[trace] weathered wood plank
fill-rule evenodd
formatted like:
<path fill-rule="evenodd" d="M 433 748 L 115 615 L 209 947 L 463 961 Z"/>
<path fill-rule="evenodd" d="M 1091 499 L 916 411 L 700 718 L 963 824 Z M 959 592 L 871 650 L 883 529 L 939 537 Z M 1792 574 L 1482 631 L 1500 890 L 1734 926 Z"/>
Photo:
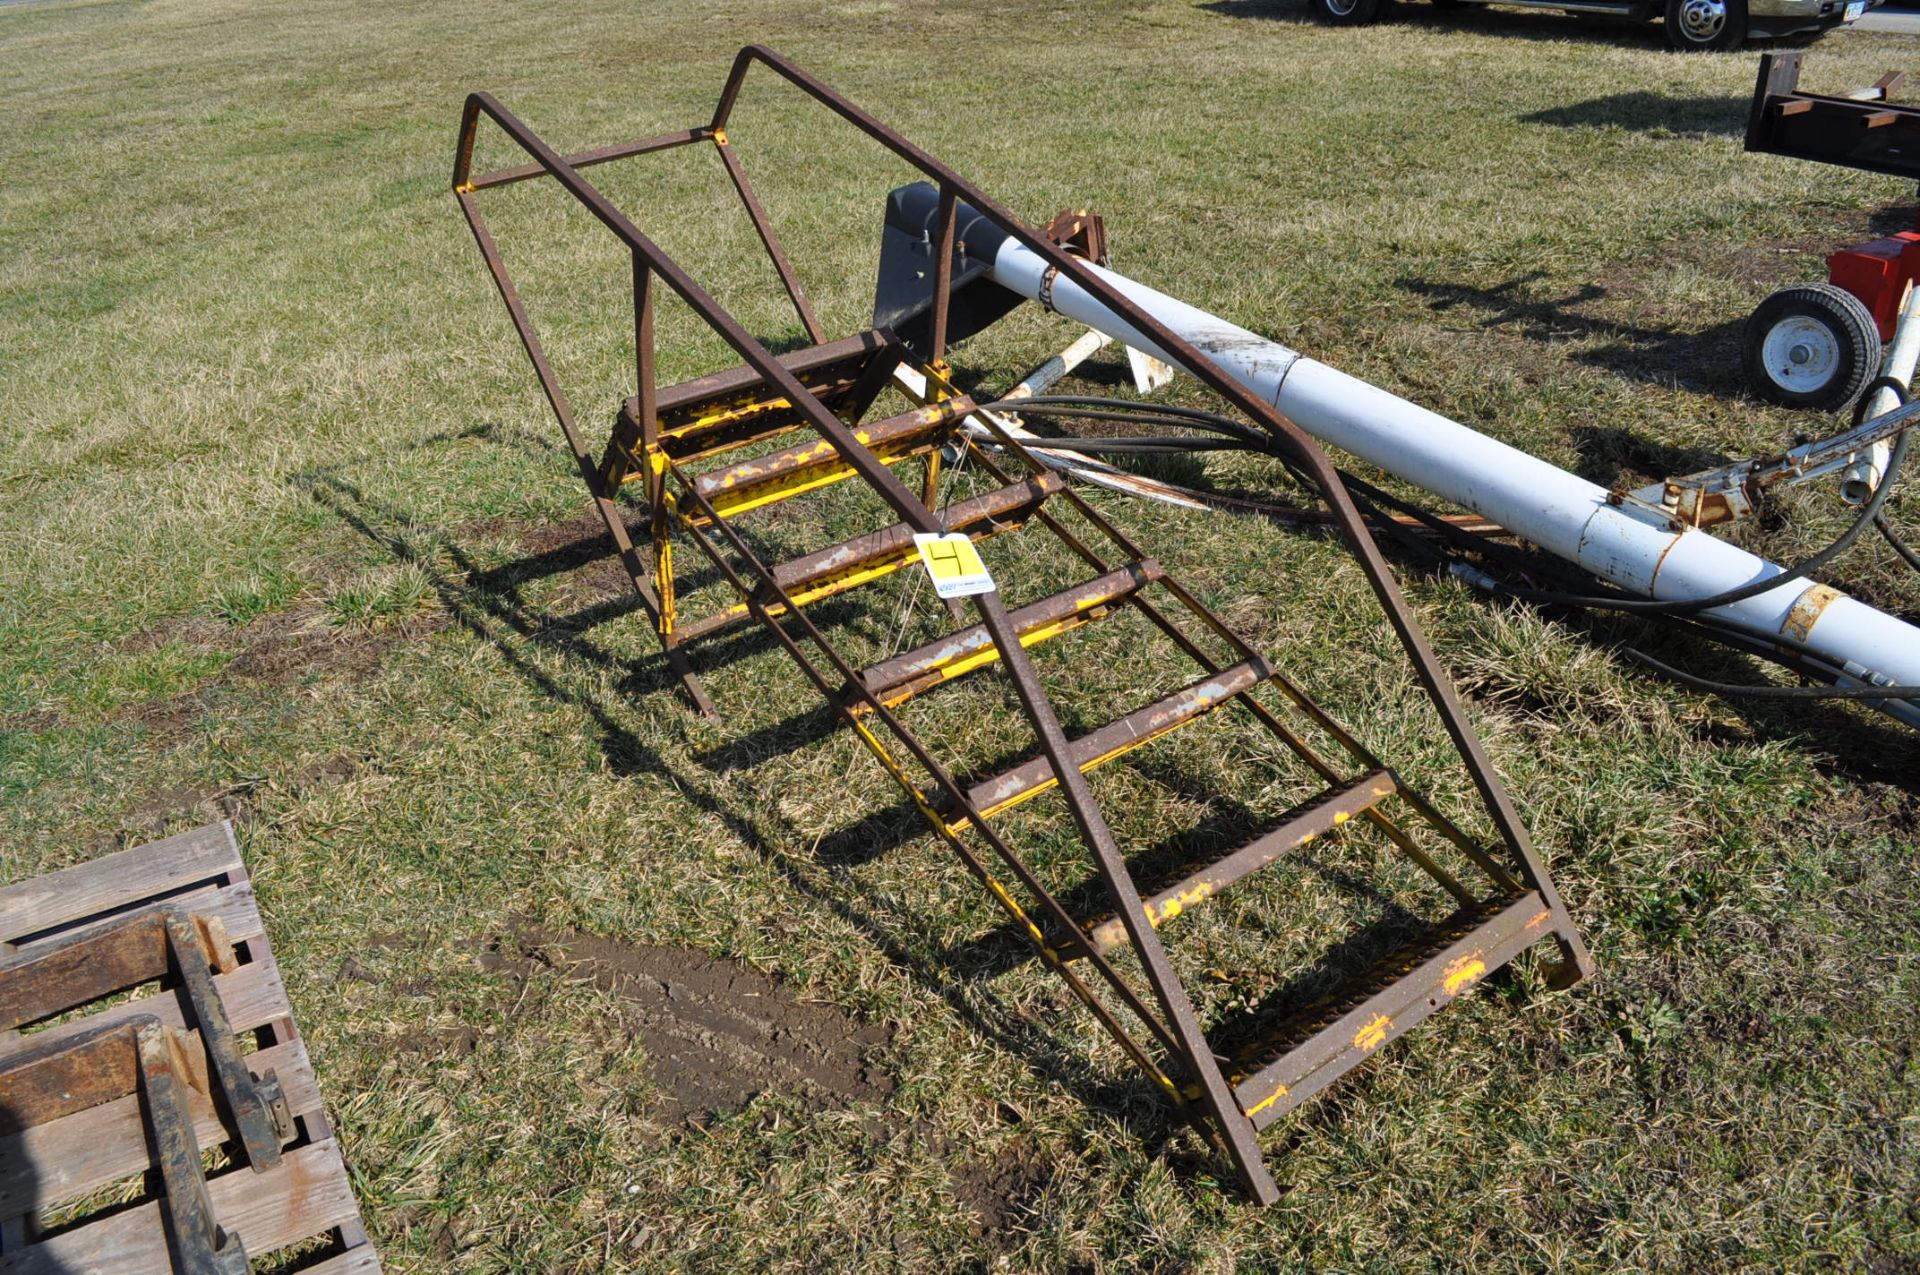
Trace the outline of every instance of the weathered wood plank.
<path fill-rule="evenodd" d="M 0 888 L 0 942 L 13 943 L 26 936 L 145 900 L 160 897 L 244 869 L 228 823 L 206 826 L 8 886 Z"/>
<path fill-rule="evenodd" d="M 41 937 L 31 942 L 17 945 L 12 953 L 0 958 L 0 978 L 5 977 L 6 961 L 30 958 L 50 945 L 110 928 L 149 906 L 163 905 L 219 919 L 232 942 L 258 940 L 264 933 L 251 883 L 223 885 L 209 883 L 156 903 L 127 907 L 125 911 L 51 932 L 40 931 Z"/>
<path fill-rule="evenodd" d="M 304 1046 L 291 1031 L 291 1011 L 230 826 L 213 825 L 0 889 L 0 953 L 0 975 L 44 946 L 113 925 L 126 915 L 162 903 L 218 919 L 230 941 L 247 945 L 252 961 L 213 978 L 214 987 L 236 1033 L 274 1025 L 279 1043 L 246 1057 L 254 1071 L 275 1070 L 294 1114 L 320 1142 L 288 1153 L 280 1166 L 262 1175 L 240 1166 L 208 1182 L 211 1204 L 222 1225 L 239 1236 L 255 1261 L 296 1243 L 336 1233 L 352 1250 L 307 1264 L 309 1275 L 378 1275 L 380 1264 L 366 1237 L 337 1148 L 326 1132 L 323 1104 Z M 24 1226 L 40 1211 L 87 1195 L 148 1167 L 147 1133 L 138 1095 L 129 1095 L 0 1139 L 0 1217 L 11 1225 L 10 1243 L 0 1244 L 0 1275 L 147 1275 L 171 1267 L 160 1201 L 151 1201 L 97 1218 L 51 1238 L 26 1243 Z M 189 1014 L 184 988 L 145 995 L 40 1031 L 0 1033 L 0 1060 L 144 1014 L 183 1029 Z M 231 1140 L 212 1103 L 189 1092 L 189 1109 L 202 1147 Z"/>
<path fill-rule="evenodd" d="M 212 979 L 235 1033 L 245 1032 L 291 1015 L 287 997 L 276 968 L 269 961 L 255 961 Z M 72 1021 L 0 1041 L 0 1059 L 34 1046 L 70 1038 L 92 1029 L 148 1013 L 173 1027 L 189 1026 L 182 1006 L 186 996 L 185 988 L 175 988 L 118 1004 Z"/>
<path fill-rule="evenodd" d="M 362 1246 L 346 1253 L 327 1259 L 316 1265 L 299 1268 L 298 1275 L 379 1275 L 382 1269 L 378 1258 L 371 1246 Z"/>
<path fill-rule="evenodd" d="M 131 1095 L 0 1138 L 0 1217 L 50 1208 L 147 1168 L 151 1163 L 139 1095 Z M 297 1040 L 249 1055 L 246 1060 L 255 1073 L 274 1070 L 295 1116 L 320 1111 L 322 1101 L 303 1045 Z M 203 1149 L 234 1139 L 208 1100 L 187 1085 L 186 1089 L 197 1140 Z M 189 1049 L 198 1049 L 197 1032 Z"/>
<path fill-rule="evenodd" d="M 337 1146 L 331 1140 L 291 1151 L 277 1168 L 258 1175 L 243 1167 L 208 1181 L 212 1210 L 224 1228 L 238 1235 L 251 1258 L 263 1257 L 280 1248 L 319 1235 L 358 1215 Z M 31 1245 L 15 1253 L 0 1254 L 0 1275 L 70 1275 L 81 1270 L 93 1275 L 155 1275 L 171 1266 L 159 1201 L 150 1201 Z"/>

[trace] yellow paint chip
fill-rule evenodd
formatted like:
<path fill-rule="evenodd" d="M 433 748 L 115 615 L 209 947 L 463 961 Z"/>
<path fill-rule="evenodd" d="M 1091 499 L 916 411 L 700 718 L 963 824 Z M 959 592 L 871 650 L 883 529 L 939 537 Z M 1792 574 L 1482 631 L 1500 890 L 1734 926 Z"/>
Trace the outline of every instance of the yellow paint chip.
<path fill-rule="evenodd" d="M 1274 1092 L 1253 1107 L 1247 1110 L 1246 1114 L 1250 1117 L 1257 1115 L 1279 1099 L 1286 1096 L 1290 1092 L 1287 1086 L 1281 1085 Z"/>
<path fill-rule="evenodd" d="M 1155 912 L 1155 906 L 1150 900 L 1143 904 L 1143 909 L 1150 923 L 1156 925 L 1179 916 L 1185 909 L 1205 900 L 1215 891 L 1212 883 L 1200 882 L 1190 889 L 1173 895 L 1160 904 L 1157 918 Z"/>
<path fill-rule="evenodd" d="M 1383 1014 L 1377 1014 L 1373 1019 L 1362 1027 L 1353 1038 L 1353 1046 L 1363 1051 L 1370 1052 L 1384 1042 L 1392 1026 L 1392 1020 Z"/>
<path fill-rule="evenodd" d="M 1486 965 L 1477 951 L 1456 959 L 1447 966 L 1443 973 L 1443 987 L 1448 996 L 1458 996 L 1486 973 Z"/>

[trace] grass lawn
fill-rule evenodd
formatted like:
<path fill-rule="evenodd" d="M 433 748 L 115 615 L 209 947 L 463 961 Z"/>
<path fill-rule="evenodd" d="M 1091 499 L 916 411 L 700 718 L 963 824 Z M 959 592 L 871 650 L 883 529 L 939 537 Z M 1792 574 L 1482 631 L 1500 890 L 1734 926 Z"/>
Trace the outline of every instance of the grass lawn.
<path fill-rule="evenodd" d="M 1359 32 L 1315 26 L 1294 3 L 887 3 L 280 4 L 133 0 L 0 5 L 0 882 L 26 877 L 225 815 L 233 817 L 374 1238 L 391 1271 L 1919 1270 L 1920 745 L 1867 710 L 1730 703 L 1650 680 L 1611 648 L 1630 638 L 1716 676 L 1752 676 L 1733 660 L 1628 622 L 1551 619 L 1406 570 L 1408 591 L 1594 950 L 1597 978 L 1555 994 L 1527 963 L 1437 1017 L 1266 1136 L 1283 1200 L 1257 1211 L 1005 925 L 848 733 L 823 729 L 803 679 L 768 645 L 720 642 L 697 659 L 725 719 L 688 713 L 607 549 L 446 186 L 461 96 L 484 86 L 564 150 L 703 123 L 738 45 L 773 44 L 1038 222 L 1065 205 L 1104 212 L 1120 270 L 1611 485 L 1694 469 L 1833 424 L 1753 405 L 1739 391 L 1738 325 L 1771 287 L 1821 276 L 1827 250 L 1912 221 L 1902 183 L 1741 152 L 1755 55 L 1669 56 L 1655 31 L 1513 12 L 1441 16 L 1422 4 Z M 1101 497 L 1097 503 L 1453 811 L 1468 796 L 1352 562 L 1320 536 Z M 901 172 L 766 77 L 753 81 L 730 129 L 833 335 L 865 325 L 883 196 Z M 632 377 L 623 262 L 607 236 L 542 182 L 482 196 L 595 443 Z M 715 157 L 700 146 L 596 170 L 592 178 L 769 341 L 796 333 Z M 1368 917 L 1350 878 L 1374 853 L 1339 843 L 1194 924 L 1223 973 L 1209 1005 L 1258 998 Z M 1188 732 L 1100 773 L 1129 839 L 1211 812 L 1212 780 L 1258 751 L 1234 732 Z M 1152 668 L 1124 627 L 1097 627 L 1077 655 L 1040 660 L 1072 725 L 1142 702 Z M 823 611 L 855 647 L 897 647 L 940 614 L 900 576 Z M 988 673 L 925 700 L 929 736 L 984 757 L 1003 750 L 1004 679 Z M 969 374 L 1002 385 L 1076 333 L 1025 310 L 959 352 Z M 1844 32 L 1809 52 L 1809 86 L 1842 90 L 1914 62 L 1912 39 Z M 791 1046 L 763 1077 L 715 1068 L 699 1023 L 751 1001 Z M 1824 487 L 1735 535 L 1780 560 L 1822 545 L 1845 521 Z M 770 547 L 812 547 L 876 522 L 849 492 L 760 524 Z M 1869 537 L 1841 578 L 1876 606 L 1920 615 L 1916 579 Z M 666 377 L 719 368 L 724 354 L 670 306 L 660 319 Z M 1026 829 L 1065 882 L 1084 876 L 1058 805 L 1037 802 Z M 1188 476 L 1239 492 L 1291 494 L 1278 467 L 1243 457 Z M 1033 566 L 1010 536 L 995 570 Z"/>

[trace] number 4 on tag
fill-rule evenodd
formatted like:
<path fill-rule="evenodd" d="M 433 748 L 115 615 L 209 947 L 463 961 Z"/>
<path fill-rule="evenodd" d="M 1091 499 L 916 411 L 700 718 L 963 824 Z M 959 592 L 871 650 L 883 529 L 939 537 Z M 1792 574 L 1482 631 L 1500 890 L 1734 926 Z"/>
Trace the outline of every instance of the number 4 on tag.
<path fill-rule="evenodd" d="M 973 541 L 963 533 L 949 533 L 944 535 L 916 534 L 913 538 L 923 564 L 940 598 L 970 596 L 994 591 L 996 586 Z"/>

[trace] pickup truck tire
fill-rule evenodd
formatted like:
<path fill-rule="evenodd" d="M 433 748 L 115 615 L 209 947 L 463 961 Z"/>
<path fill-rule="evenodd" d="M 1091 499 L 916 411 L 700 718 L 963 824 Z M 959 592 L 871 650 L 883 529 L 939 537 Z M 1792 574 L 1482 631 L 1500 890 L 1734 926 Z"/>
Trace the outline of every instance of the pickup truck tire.
<path fill-rule="evenodd" d="M 1664 20 L 1666 40 L 1673 50 L 1685 52 L 1706 52 L 1738 49 L 1745 41 L 1748 28 L 1747 0 L 1666 0 Z"/>
<path fill-rule="evenodd" d="M 1755 396 L 1778 405 L 1837 411 L 1850 405 L 1879 371 L 1883 355 L 1882 342 L 1873 316 L 1856 296 L 1836 286 L 1824 283 L 1784 287 L 1766 298 L 1747 321 L 1741 340 L 1743 374 Z"/>
<path fill-rule="evenodd" d="M 1311 0 L 1311 10 L 1323 21 L 1333 25 L 1357 26 L 1369 24 L 1377 20 L 1384 5 L 1384 0 Z"/>

